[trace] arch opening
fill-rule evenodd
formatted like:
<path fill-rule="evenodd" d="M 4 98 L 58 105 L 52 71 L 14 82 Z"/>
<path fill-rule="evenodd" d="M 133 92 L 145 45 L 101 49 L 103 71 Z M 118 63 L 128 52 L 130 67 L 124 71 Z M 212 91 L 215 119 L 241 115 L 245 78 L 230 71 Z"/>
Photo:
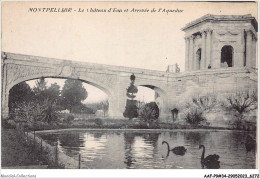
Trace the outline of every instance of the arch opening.
<path fill-rule="evenodd" d="M 112 97 L 110 91 L 98 85 L 88 81 L 68 78 L 52 78 L 49 77 L 45 78 L 36 78 L 20 82 L 10 88 L 8 96 L 9 98 L 8 102 L 9 116 L 12 116 L 12 113 L 15 113 L 19 107 L 17 102 L 31 102 L 38 98 L 42 101 L 56 99 L 55 104 L 58 104 L 58 113 L 73 113 L 74 118 L 80 118 L 107 117 L 110 109 L 109 105 Z M 64 87 L 67 80 L 73 81 L 77 81 L 82 84 L 82 89 L 86 90 L 87 94 L 86 98 L 81 100 L 80 103 L 75 103 L 70 110 L 66 107 L 64 97 L 64 93 L 62 97 L 62 93 L 65 89 Z M 70 102 L 73 100 L 73 96 L 77 96 L 77 91 L 73 92 L 73 86 L 72 87 L 72 91 L 70 91 L 71 95 L 69 94 L 72 98 L 68 98 Z M 44 79 L 44 82 L 40 84 L 41 79 Z"/>
<path fill-rule="evenodd" d="M 229 45 L 226 45 L 222 47 L 221 52 L 221 67 L 232 67 L 234 63 L 233 60 L 233 55 L 234 51 L 233 47 Z"/>
<path fill-rule="evenodd" d="M 200 70 L 201 68 L 201 48 L 199 48 L 196 53 L 196 68 L 195 66 L 196 70 Z"/>
<path fill-rule="evenodd" d="M 139 104 L 138 108 L 140 108 L 147 103 L 151 102 L 155 102 L 158 105 L 159 109 L 159 118 L 163 118 L 165 113 L 166 113 L 166 99 L 167 101 L 166 93 L 161 89 L 155 86 L 151 85 L 138 85 L 138 89 L 137 98 L 136 98 Z"/>

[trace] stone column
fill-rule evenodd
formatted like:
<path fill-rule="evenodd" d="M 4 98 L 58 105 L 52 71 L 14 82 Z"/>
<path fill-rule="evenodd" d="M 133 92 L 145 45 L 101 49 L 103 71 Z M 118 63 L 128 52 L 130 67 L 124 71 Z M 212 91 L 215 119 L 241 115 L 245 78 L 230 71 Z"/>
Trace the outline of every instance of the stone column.
<path fill-rule="evenodd" d="M 5 75 L 4 76 L 5 72 L 4 73 L 5 69 L 5 63 L 4 65 L 5 59 L 3 58 L 3 54 L 2 52 L 1 59 L 1 91 L 2 89 L 1 94 L 2 92 L 1 99 L 2 104 L 3 102 L 3 95 L 4 89 Z"/>
<path fill-rule="evenodd" d="M 197 53 L 195 52 L 197 52 L 195 48 L 194 47 L 195 46 L 194 43 L 196 36 L 193 36 L 193 62 L 192 61 L 193 65 L 193 70 L 198 70 L 197 57 Z"/>
<path fill-rule="evenodd" d="M 202 44 L 201 59 L 201 69 L 207 69 L 206 58 L 206 33 L 204 30 L 202 33 Z"/>
<path fill-rule="evenodd" d="M 241 65 L 238 65 L 242 67 L 246 65 L 245 63 L 246 61 L 246 38 L 245 40 L 246 36 L 244 28 L 241 34 L 241 39 L 242 49 L 241 47 L 242 51 L 241 56 L 242 54 L 241 62 L 239 64 Z"/>
<path fill-rule="evenodd" d="M 207 68 L 210 63 L 211 65 L 211 38 L 212 30 L 210 29 L 207 30 L 206 43 L 206 66 Z"/>
<path fill-rule="evenodd" d="M 190 41 L 190 44 L 189 42 L 190 46 L 190 48 L 189 51 L 190 49 L 189 56 L 189 69 L 190 71 L 194 70 L 194 62 L 193 64 L 194 60 L 194 36 L 193 35 L 189 37 Z"/>
<path fill-rule="evenodd" d="M 256 59 L 257 61 L 256 50 L 257 38 L 255 34 L 253 36 L 252 44 L 252 48 L 253 52 L 252 50 L 252 56 L 251 67 L 256 68 Z"/>
<path fill-rule="evenodd" d="M 185 71 L 189 71 L 189 40 L 186 36 L 185 39 Z"/>
<path fill-rule="evenodd" d="M 247 30 L 246 33 L 246 66 L 251 67 L 252 55 L 252 34 L 250 30 Z"/>
<path fill-rule="evenodd" d="M 3 118 L 7 118 L 9 114 L 8 101 L 9 90 L 8 92 L 7 89 L 7 64 L 5 62 L 6 58 L 2 56 L 2 65 L 1 63 L 2 69 L 2 88 L 1 105 L 1 111 L 2 109 L 1 115 Z"/>

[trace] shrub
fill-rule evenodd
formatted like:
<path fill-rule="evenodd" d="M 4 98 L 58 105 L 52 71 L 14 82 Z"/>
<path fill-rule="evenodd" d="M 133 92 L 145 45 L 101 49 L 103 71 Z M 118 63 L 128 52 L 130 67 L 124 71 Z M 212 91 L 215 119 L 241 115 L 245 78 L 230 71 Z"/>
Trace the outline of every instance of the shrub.
<path fill-rule="evenodd" d="M 226 111 L 232 114 L 233 116 L 230 122 L 230 125 L 234 128 L 238 129 L 242 129 L 245 122 L 246 116 L 249 112 L 254 110 L 257 109 L 257 94 L 254 90 L 251 94 L 248 90 L 247 92 L 238 92 L 238 93 L 226 96 L 225 100 L 221 103 L 222 108 Z"/>
<path fill-rule="evenodd" d="M 159 109 L 156 103 L 155 102 L 151 102 L 146 104 L 145 105 L 141 111 L 140 113 L 142 118 L 145 122 L 147 122 L 148 127 L 150 122 L 151 123 L 155 121 L 159 118 Z"/>
<path fill-rule="evenodd" d="M 74 116 L 70 114 L 65 117 L 65 122 L 68 124 L 66 125 L 70 125 L 73 120 L 74 120 Z"/>
<path fill-rule="evenodd" d="M 41 115 L 43 119 L 43 121 L 48 123 L 48 124 L 52 122 L 57 120 L 58 118 L 57 113 L 58 107 L 57 107 L 55 102 L 51 100 L 47 100 L 49 99 L 45 100 L 42 106 L 41 107 Z"/>
<path fill-rule="evenodd" d="M 5 119 L 1 118 L 4 120 L 0 121 L 3 123 L 1 123 L 3 128 L 8 129 L 15 129 L 16 128 L 16 124 L 13 120 Z"/>
<path fill-rule="evenodd" d="M 47 123 L 52 123 L 50 122 L 56 121 L 57 117 L 57 113 L 56 104 L 52 101 L 48 99 L 46 99 L 40 104 L 36 101 L 25 102 L 17 104 L 16 103 L 17 108 L 15 110 L 15 120 L 18 122 L 24 122 L 33 124 L 39 121 Z"/>
<path fill-rule="evenodd" d="M 203 116 L 203 112 L 202 111 L 197 109 L 198 108 L 191 108 L 191 110 L 189 110 L 189 111 L 185 113 L 185 117 L 184 118 L 187 123 L 193 126 L 197 126 L 201 124 L 202 122 L 206 122 L 206 118 Z"/>
<path fill-rule="evenodd" d="M 197 108 L 197 109 L 202 111 L 207 112 L 211 111 L 217 104 L 217 100 L 215 96 L 213 95 L 209 95 L 205 96 L 193 97 L 191 102 L 190 102 L 186 104 L 186 108 L 190 108 L 192 107 Z"/>
<path fill-rule="evenodd" d="M 82 114 L 80 113 L 89 114 L 94 114 L 95 113 L 93 109 L 89 108 L 85 105 L 81 103 L 79 104 L 78 104 L 72 107 L 72 113 L 79 113 Z"/>
<path fill-rule="evenodd" d="M 206 96 L 193 97 L 191 101 L 192 102 L 190 102 L 186 104 L 186 108 L 188 108 L 188 110 L 185 114 L 184 112 L 184 118 L 187 123 L 194 127 L 197 126 L 202 125 L 209 126 L 209 123 L 208 123 L 206 118 L 205 118 L 204 114 L 211 111 L 217 104 L 217 100 L 215 96 L 210 94 Z"/>
<path fill-rule="evenodd" d="M 193 104 L 200 109 L 204 111 L 209 111 L 215 107 L 217 103 L 216 97 L 212 95 L 208 95 L 206 96 L 202 96 L 195 98 L 192 99 Z"/>
<path fill-rule="evenodd" d="M 102 119 L 98 118 L 97 117 L 94 121 L 97 126 L 99 127 L 103 126 L 103 122 Z"/>

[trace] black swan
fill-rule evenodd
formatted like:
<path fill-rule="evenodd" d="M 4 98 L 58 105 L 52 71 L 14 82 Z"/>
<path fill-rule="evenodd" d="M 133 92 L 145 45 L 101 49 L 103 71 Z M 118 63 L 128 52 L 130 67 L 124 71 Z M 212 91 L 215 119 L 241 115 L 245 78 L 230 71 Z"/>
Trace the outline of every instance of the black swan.
<path fill-rule="evenodd" d="M 170 149 L 170 147 L 168 143 L 169 142 L 163 141 L 162 144 L 163 146 L 164 143 L 167 144 L 168 150 L 168 155 L 170 151 L 173 151 L 174 154 L 179 155 L 184 155 L 187 149 L 186 150 L 184 146 L 178 146 L 172 149 Z"/>
<path fill-rule="evenodd" d="M 207 167 L 205 168 L 212 169 L 219 169 L 220 167 L 220 161 L 218 161 L 219 159 L 219 155 L 213 154 L 214 155 L 210 155 L 205 158 L 204 159 L 205 151 L 205 147 L 204 145 L 201 145 L 200 144 L 199 149 L 203 148 L 203 151 L 201 157 L 201 162 L 203 169 L 205 165 Z"/>

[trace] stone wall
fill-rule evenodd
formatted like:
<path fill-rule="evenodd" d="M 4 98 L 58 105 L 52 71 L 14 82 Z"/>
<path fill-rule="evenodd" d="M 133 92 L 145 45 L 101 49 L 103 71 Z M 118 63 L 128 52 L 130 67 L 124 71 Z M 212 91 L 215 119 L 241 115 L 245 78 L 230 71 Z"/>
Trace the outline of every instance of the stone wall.
<path fill-rule="evenodd" d="M 185 110 L 188 110 L 185 105 L 189 102 L 192 102 L 192 97 L 215 96 L 219 102 L 223 101 L 228 95 L 247 91 L 251 92 L 253 91 L 257 91 L 257 72 L 254 70 L 250 70 L 247 68 L 233 68 L 231 69 L 223 69 L 219 70 L 215 69 L 211 69 L 211 72 L 207 71 L 201 71 L 194 74 L 190 76 L 183 77 L 183 80 L 180 82 L 176 82 L 176 90 L 169 90 L 169 99 L 168 103 L 169 111 L 175 108 L 179 109 L 179 121 L 183 121 L 184 115 Z M 230 118 L 227 113 L 220 109 L 219 111 L 216 111 L 210 114 L 206 117 L 211 121 L 211 123 L 217 127 L 224 127 L 219 125 L 223 122 L 217 120 L 220 119 L 226 119 Z M 227 127 L 225 123 L 222 124 Z"/>

